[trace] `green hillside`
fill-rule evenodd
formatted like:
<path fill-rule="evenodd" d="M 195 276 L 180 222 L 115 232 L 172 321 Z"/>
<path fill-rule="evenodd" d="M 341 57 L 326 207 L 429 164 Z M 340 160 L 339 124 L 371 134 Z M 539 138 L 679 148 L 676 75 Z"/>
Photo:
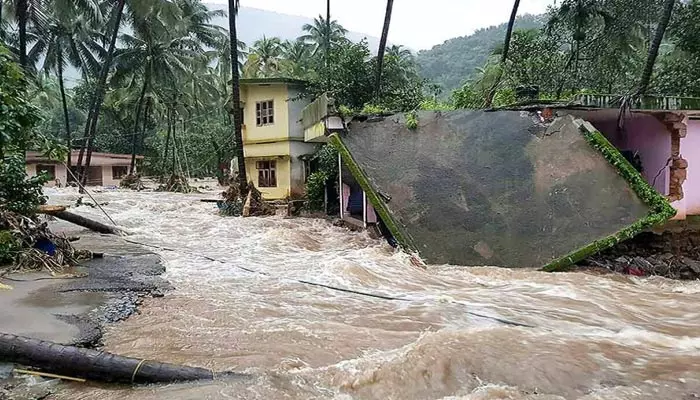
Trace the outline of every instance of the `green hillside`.
<path fill-rule="evenodd" d="M 478 30 L 471 35 L 451 39 L 428 50 L 422 50 L 416 55 L 422 76 L 441 86 L 446 94 L 460 86 L 463 81 L 473 75 L 478 67 L 482 67 L 493 50 L 503 42 L 506 33 L 507 23 Z M 545 19 L 545 15 L 523 15 L 516 20 L 516 29 L 526 29 L 539 28 L 543 26 Z"/>

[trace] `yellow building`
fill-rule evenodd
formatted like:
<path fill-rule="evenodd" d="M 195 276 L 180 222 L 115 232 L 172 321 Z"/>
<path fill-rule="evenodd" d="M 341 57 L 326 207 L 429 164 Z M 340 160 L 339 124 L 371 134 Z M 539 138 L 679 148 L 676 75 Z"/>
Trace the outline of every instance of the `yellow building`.
<path fill-rule="evenodd" d="M 302 110 L 309 102 L 299 98 L 305 85 L 304 81 L 282 78 L 241 79 L 241 105 L 243 109 L 242 130 L 246 171 L 249 181 L 253 181 L 256 187 L 266 200 L 295 198 L 303 195 L 308 166 L 301 156 L 313 154 L 315 150 L 314 143 L 304 143 L 304 131 L 301 124 Z"/>

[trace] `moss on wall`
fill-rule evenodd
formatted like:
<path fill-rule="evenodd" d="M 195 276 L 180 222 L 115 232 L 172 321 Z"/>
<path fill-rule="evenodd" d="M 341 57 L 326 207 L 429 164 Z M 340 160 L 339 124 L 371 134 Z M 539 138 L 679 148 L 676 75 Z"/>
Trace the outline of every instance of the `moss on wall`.
<path fill-rule="evenodd" d="M 618 243 L 631 238 L 645 230 L 661 224 L 674 216 L 676 212 L 666 199 L 652 187 L 606 138 L 589 123 L 581 120 L 576 121 L 581 124 L 579 128 L 587 141 L 594 149 L 598 150 L 628 183 L 637 195 L 651 210 L 645 217 L 609 236 L 593 242 L 551 262 L 542 269 L 546 271 L 555 271 L 562 270 L 591 255 L 611 247 Z"/>

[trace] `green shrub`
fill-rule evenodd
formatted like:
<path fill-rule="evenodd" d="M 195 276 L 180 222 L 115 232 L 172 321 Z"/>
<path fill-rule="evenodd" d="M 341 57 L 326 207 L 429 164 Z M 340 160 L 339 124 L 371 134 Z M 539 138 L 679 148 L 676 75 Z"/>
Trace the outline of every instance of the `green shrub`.
<path fill-rule="evenodd" d="M 417 129 L 418 125 L 418 116 L 416 111 L 415 110 L 405 114 L 406 119 L 405 124 L 408 129 L 413 130 Z"/>
<path fill-rule="evenodd" d="M 39 205 L 45 203 L 46 198 L 42 193 L 42 185 L 48 181 L 47 175 L 40 175 L 32 177 L 27 177 L 23 158 L 19 155 L 6 156 L 0 163 L 0 209 L 11 211 L 24 215 L 33 215 Z"/>
<path fill-rule="evenodd" d="M 328 178 L 327 174 L 322 171 L 318 171 L 309 175 L 306 185 L 306 193 L 308 201 L 307 206 L 308 210 L 319 211 L 323 210 L 324 204 L 326 185 Z"/>
<path fill-rule="evenodd" d="M 10 231 L 4 230 L 0 230 L 0 265 L 5 265 L 10 264 L 14 261 L 17 254 L 22 248 L 22 244 Z"/>

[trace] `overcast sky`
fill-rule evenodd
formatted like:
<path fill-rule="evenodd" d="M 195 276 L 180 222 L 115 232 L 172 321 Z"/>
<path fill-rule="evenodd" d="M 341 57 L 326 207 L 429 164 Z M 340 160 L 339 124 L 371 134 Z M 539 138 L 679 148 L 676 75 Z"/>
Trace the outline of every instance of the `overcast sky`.
<path fill-rule="evenodd" d="M 501 23 L 508 20 L 512 8 L 513 0 L 395 0 L 394 2 L 389 41 L 405 45 L 415 50 L 430 48 L 451 38 L 470 34 L 476 29 Z M 381 32 L 386 4 L 386 0 L 331 0 L 331 8 L 332 18 L 338 20 L 346 29 L 379 37 Z M 325 11 L 326 0 L 240 0 L 241 6 L 270 10 L 286 14 L 298 15 L 312 18 Z M 543 12 L 555 0 L 522 0 L 519 9 L 519 14 Z M 222 3 L 221 0 L 203 0 L 212 3 Z"/>

